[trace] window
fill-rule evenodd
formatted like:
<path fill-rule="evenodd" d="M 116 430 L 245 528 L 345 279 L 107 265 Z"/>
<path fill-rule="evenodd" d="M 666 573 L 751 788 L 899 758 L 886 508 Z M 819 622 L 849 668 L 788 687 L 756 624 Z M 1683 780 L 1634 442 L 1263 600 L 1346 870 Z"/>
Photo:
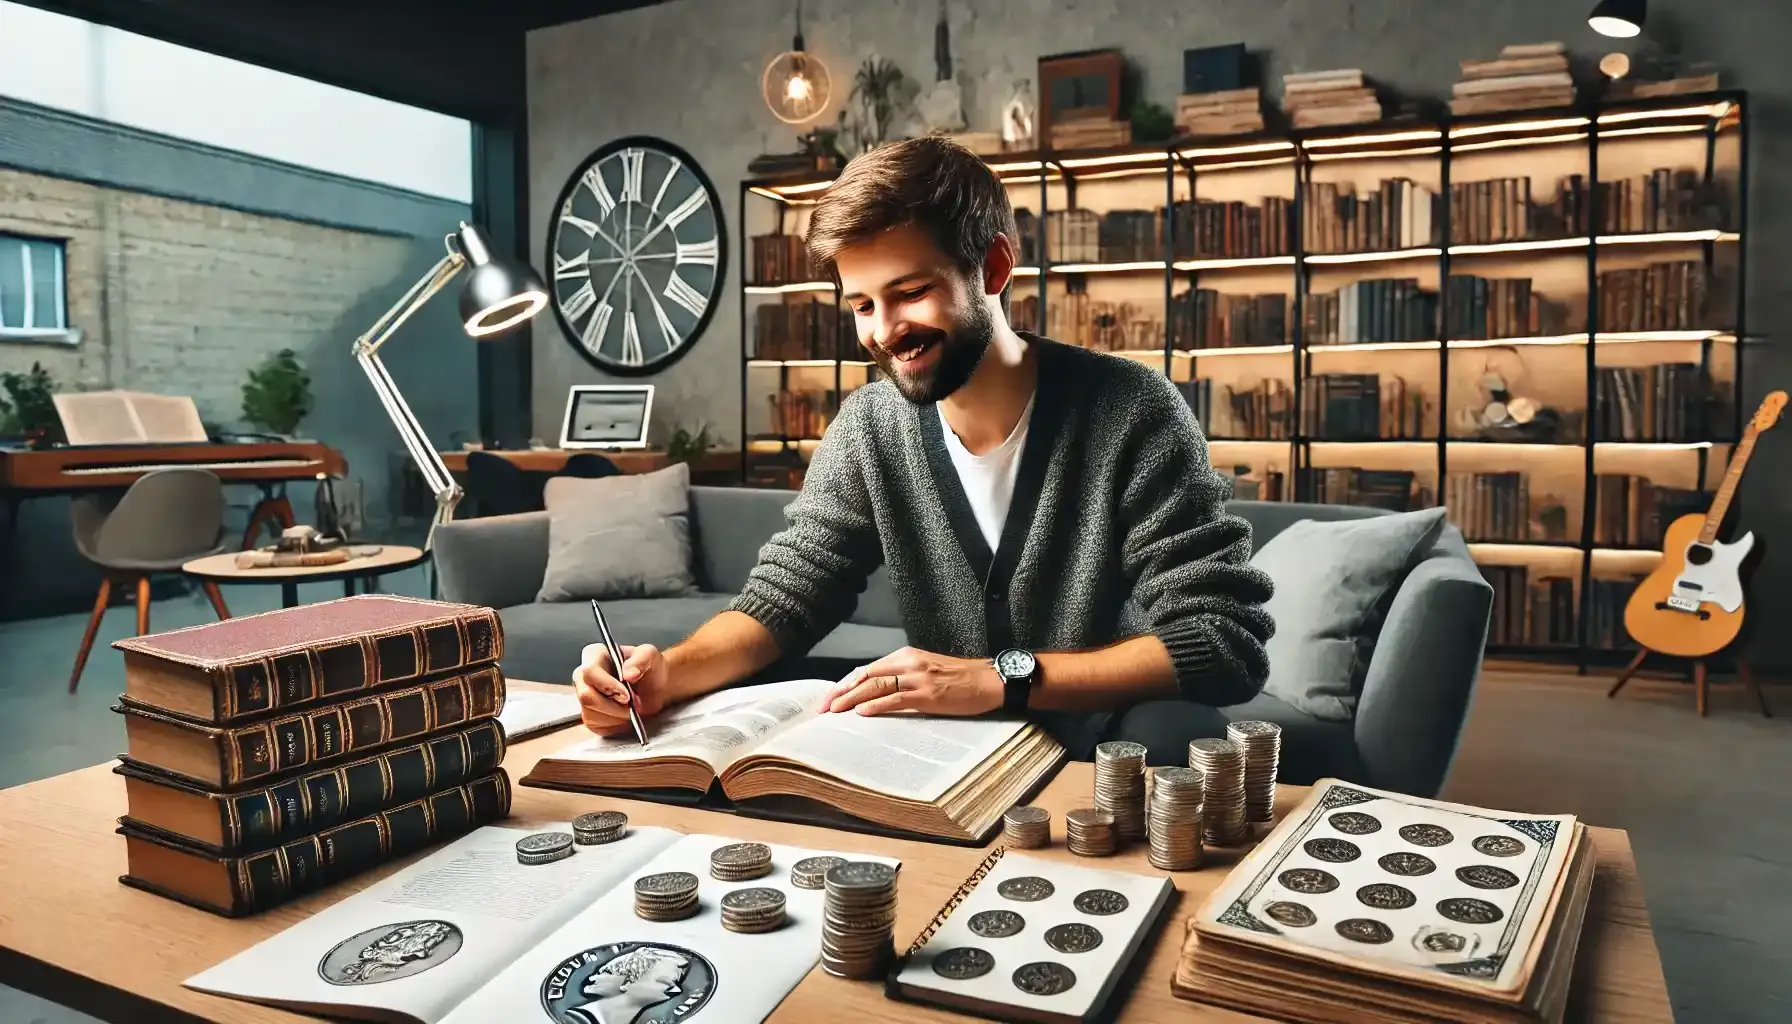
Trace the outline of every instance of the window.
<path fill-rule="evenodd" d="M 67 320 L 65 276 L 65 243 L 61 240 L 26 237 L 0 233 L 0 338 L 15 338 L 74 341 L 75 333 L 69 330 Z"/>

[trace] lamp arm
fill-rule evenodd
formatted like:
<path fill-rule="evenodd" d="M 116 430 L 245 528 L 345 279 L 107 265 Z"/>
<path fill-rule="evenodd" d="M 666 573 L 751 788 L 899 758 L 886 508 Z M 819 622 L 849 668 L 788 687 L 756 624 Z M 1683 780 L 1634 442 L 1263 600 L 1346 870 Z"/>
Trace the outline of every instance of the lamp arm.
<path fill-rule="evenodd" d="M 452 280 L 454 276 L 466 263 L 466 257 L 452 249 L 440 260 L 355 342 L 355 353 L 374 354 L 396 331 L 411 316 Z"/>

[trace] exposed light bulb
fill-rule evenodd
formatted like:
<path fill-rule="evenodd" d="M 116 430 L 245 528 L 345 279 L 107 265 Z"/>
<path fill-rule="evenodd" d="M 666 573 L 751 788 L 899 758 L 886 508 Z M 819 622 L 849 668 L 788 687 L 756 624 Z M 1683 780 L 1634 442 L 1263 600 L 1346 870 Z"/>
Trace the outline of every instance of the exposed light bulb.
<path fill-rule="evenodd" d="M 1602 17 L 1594 17 L 1589 19 L 1589 25 L 1597 32 L 1608 37 L 1621 38 L 1628 38 L 1640 35 L 1641 27 L 1634 23 L 1620 18 Z"/>
<path fill-rule="evenodd" d="M 806 100 L 811 94 L 811 85 L 807 78 L 799 74 L 791 76 L 786 85 L 786 97 L 794 101 Z"/>

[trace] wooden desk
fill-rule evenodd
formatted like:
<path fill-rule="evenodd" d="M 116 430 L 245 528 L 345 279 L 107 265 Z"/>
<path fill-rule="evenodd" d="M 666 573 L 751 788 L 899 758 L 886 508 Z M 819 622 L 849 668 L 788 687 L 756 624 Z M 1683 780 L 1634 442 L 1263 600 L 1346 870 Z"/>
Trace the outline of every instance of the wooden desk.
<path fill-rule="evenodd" d="M 286 1024 L 317 1019 L 183 989 L 181 982 L 397 868 L 390 865 L 279 909 L 245 920 L 226 920 L 117 883 L 126 866 L 123 840 L 112 831 L 125 808 L 123 785 L 109 763 L 0 792 L 0 903 L 0 981 L 108 1020 L 139 1022 L 172 1020 Z M 674 807 L 517 787 L 509 826 L 534 826 L 606 806 L 625 810 L 633 822 L 733 837 L 898 856 L 903 862 L 895 935 L 900 948 L 913 938 L 984 855 L 983 850 L 901 841 Z M 1599 866 L 1570 1008 L 1575 1020 L 1651 1024 L 1674 1019 L 1626 832 L 1593 828 Z M 1120 1016 L 1122 1022 L 1241 1021 L 1255 1018 L 1175 999 L 1169 988 L 1189 915 L 1239 855 L 1210 850 L 1204 869 L 1172 875 L 1181 894 L 1150 951 L 1149 962 Z M 770 1018 L 780 1022 L 852 1021 L 856 1024 L 907 1024 L 967 1020 L 949 1012 L 886 1000 L 878 983 L 837 980 L 816 966 Z M 1086 763 L 1067 765 L 1035 802 L 1054 811 L 1054 847 L 1028 854 L 1070 860 L 1062 845 L 1061 814 L 1090 800 L 1092 767 Z M 504 762 L 514 780 L 577 732 L 563 730 L 518 743 Z M 1151 873 L 1141 846 L 1095 865 Z M 1293 807 L 1302 790 L 1283 786 L 1279 805 Z"/>
<path fill-rule="evenodd" d="M 570 456 L 587 452 L 604 456 L 628 474 L 653 472 L 670 465 L 665 451 L 649 449 L 611 450 L 570 450 L 551 448 L 541 449 L 493 450 L 486 453 L 504 458 L 524 470 L 554 472 L 561 470 Z M 716 472 L 739 471 L 740 452 L 712 450 L 692 463 L 692 472 Z M 468 451 L 442 452 L 443 460 L 451 472 L 465 473 Z"/>

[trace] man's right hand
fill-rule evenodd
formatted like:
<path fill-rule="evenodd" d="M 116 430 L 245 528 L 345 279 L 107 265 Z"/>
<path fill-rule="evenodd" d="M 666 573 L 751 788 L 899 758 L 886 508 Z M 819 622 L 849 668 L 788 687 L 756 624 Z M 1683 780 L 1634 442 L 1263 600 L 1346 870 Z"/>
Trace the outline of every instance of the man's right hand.
<path fill-rule="evenodd" d="M 583 648 L 581 665 L 573 673 L 572 681 L 580 701 L 582 723 L 600 736 L 631 732 L 627 708 L 628 693 L 614 672 L 607 648 L 601 643 L 592 643 Z M 633 688 L 637 712 L 644 718 L 658 713 L 668 701 L 668 667 L 663 653 L 650 643 L 632 646 L 619 646 L 623 661 L 621 676 Z"/>

